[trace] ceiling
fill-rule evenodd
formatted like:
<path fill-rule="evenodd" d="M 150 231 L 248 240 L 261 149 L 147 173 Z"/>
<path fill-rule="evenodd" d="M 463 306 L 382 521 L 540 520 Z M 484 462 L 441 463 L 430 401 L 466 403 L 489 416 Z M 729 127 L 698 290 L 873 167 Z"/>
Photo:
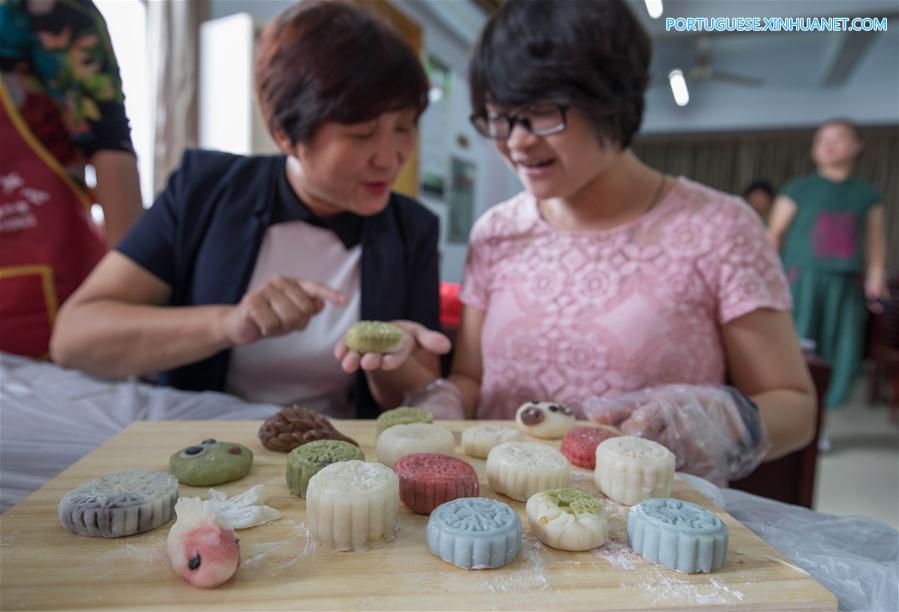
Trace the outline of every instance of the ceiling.
<path fill-rule="evenodd" d="M 663 0 L 663 15 L 657 19 L 649 17 L 644 0 L 625 0 L 653 40 L 652 78 L 647 97 L 647 109 L 643 128 L 645 132 L 717 131 L 722 130 L 780 128 L 788 126 L 810 126 L 834 116 L 847 117 L 864 125 L 899 124 L 899 0 Z M 665 19 L 669 17 L 887 17 L 887 32 L 739 32 L 705 33 L 665 31 Z M 429 6 L 465 45 L 472 45 L 485 20 L 506 0 L 404 0 Z M 676 106 L 667 77 L 673 69 L 683 70 L 691 99 L 686 107 Z"/>
<path fill-rule="evenodd" d="M 642 1 L 629 0 L 634 11 L 654 40 L 653 74 L 664 76 L 672 69 L 680 67 L 686 72 L 704 54 L 708 64 L 717 70 L 759 78 L 765 87 L 783 88 L 835 88 L 851 83 L 862 69 L 874 50 L 896 57 L 899 52 L 899 35 L 898 28 L 899 4 L 894 0 L 870 0 L 809 2 L 805 1 L 740 1 L 670 0 L 664 4 L 665 11 L 660 19 L 650 19 Z M 685 33 L 664 30 L 665 17 L 832 17 L 885 17 L 889 19 L 887 32 L 744 32 Z"/>
<path fill-rule="evenodd" d="M 653 68 L 655 86 L 667 86 L 667 75 L 673 68 L 680 68 L 686 73 L 699 62 L 704 67 L 731 74 L 742 75 L 758 80 L 763 88 L 830 88 L 842 86 L 853 81 L 874 49 L 893 56 L 899 55 L 899 3 L 895 0 L 820 0 L 816 2 L 799 0 L 663 0 L 664 12 L 660 19 L 653 19 L 648 14 L 643 0 L 625 0 L 654 40 Z M 752 33 L 745 32 L 701 33 L 665 31 L 665 18 L 673 17 L 828 17 L 833 16 L 860 17 L 886 17 L 890 19 L 887 33 L 817 32 L 786 32 Z M 476 6 L 485 19 L 502 4 L 504 0 L 470 0 L 470 4 Z M 727 86 L 741 86 L 730 82 Z"/>

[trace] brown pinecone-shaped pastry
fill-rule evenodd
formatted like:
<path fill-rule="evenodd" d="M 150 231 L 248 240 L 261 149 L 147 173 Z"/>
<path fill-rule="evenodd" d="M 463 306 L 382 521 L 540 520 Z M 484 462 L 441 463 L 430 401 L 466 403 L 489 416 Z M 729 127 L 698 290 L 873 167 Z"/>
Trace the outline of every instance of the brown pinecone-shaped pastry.
<path fill-rule="evenodd" d="M 357 442 L 339 432 L 327 418 L 309 409 L 301 407 L 298 403 L 288 407 L 284 407 L 264 422 L 259 431 L 258 435 L 263 445 L 268 449 L 286 453 L 301 445 L 317 440 L 341 440 L 358 446 Z"/>

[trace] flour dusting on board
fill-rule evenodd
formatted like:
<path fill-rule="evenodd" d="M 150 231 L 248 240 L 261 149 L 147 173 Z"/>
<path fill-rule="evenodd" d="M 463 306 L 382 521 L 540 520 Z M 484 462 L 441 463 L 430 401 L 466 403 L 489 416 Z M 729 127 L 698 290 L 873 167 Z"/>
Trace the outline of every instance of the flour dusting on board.
<path fill-rule="evenodd" d="M 593 551 L 593 565 L 599 569 L 600 561 L 607 563 L 618 570 L 639 571 L 642 580 L 622 583 L 622 587 L 637 588 L 646 592 L 651 598 L 652 605 L 670 602 L 683 605 L 727 604 L 743 601 L 745 594 L 730 587 L 707 575 L 695 575 L 688 577 L 645 561 L 639 554 L 634 553 L 628 545 L 627 527 L 627 517 L 630 507 L 606 500 L 605 505 L 611 539 L 603 546 Z"/>
<path fill-rule="evenodd" d="M 100 566 L 108 564 L 114 567 L 127 560 L 136 561 L 140 563 L 151 564 L 161 562 L 169 563 L 166 555 L 164 544 L 154 544 L 138 545 L 131 543 L 125 543 L 120 545 L 113 550 L 102 554 L 96 560 L 97 565 Z"/>
<path fill-rule="evenodd" d="M 281 525 L 290 528 L 289 534 L 279 540 L 266 542 L 252 543 L 247 536 L 241 538 L 242 557 L 241 572 L 249 575 L 281 573 L 309 555 L 314 551 L 314 544 L 311 539 L 308 527 L 302 522 L 289 519 L 281 519 Z"/>
<path fill-rule="evenodd" d="M 652 599 L 652 604 L 663 604 L 704 605 L 738 603 L 746 596 L 741 592 L 727 586 L 712 578 L 709 579 L 707 584 L 695 584 L 663 570 L 654 570 L 651 576 L 639 582 L 629 583 L 623 583 L 622 586 L 642 588 Z"/>
<path fill-rule="evenodd" d="M 617 569 L 631 570 L 635 569 L 642 560 L 640 556 L 636 554 L 628 547 L 624 544 L 616 541 L 610 541 L 603 546 L 593 551 L 594 556 L 607 562 Z"/>
<path fill-rule="evenodd" d="M 550 588 L 550 584 L 545 574 L 545 565 L 542 553 L 546 548 L 531 533 L 527 532 L 523 534 L 520 557 L 516 562 L 503 568 L 502 571 L 488 570 L 478 570 L 473 573 L 475 579 L 465 582 L 478 592 L 511 593 L 533 591 L 544 591 Z"/>

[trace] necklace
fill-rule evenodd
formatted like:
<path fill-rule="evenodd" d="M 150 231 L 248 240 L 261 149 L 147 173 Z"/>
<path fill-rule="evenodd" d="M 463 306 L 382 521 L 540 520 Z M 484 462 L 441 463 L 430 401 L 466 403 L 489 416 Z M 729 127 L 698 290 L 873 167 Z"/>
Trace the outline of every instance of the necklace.
<path fill-rule="evenodd" d="M 667 182 L 667 176 L 662 172 L 660 183 L 652 199 L 643 214 L 645 214 L 652 210 L 657 204 L 664 190 L 664 188 Z"/>
<path fill-rule="evenodd" d="M 639 216 L 642 216 L 653 210 L 660 200 L 667 182 L 668 176 L 662 172 L 660 175 L 661 179 L 659 184 L 654 194 L 647 207 L 641 212 Z M 547 213 L 547 202 L 544 200 L 537 200 L 537 209 L 540 216 L 546 221 L 552 224 L 550 217 Z"/>

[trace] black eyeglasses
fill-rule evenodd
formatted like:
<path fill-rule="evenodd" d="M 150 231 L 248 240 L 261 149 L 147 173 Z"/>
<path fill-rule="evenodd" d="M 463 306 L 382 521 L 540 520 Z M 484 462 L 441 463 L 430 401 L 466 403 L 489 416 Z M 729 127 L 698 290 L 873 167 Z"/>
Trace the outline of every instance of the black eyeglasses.
<path fill-rule="evenodd" d="M 505 140 L 510 136 L 516 124 L 520 124 L 528 133 L 538 136 L 546 136 L 564 131 L 567 127 L 566 113 L 570 106 L 562 103 L 542 103 L 527 107 L 518 113 L 512 114 L 486 111 L 488 112 L 470 115 L 470 120 L 478 132 L 485 137 L 497 140 Z"/>

